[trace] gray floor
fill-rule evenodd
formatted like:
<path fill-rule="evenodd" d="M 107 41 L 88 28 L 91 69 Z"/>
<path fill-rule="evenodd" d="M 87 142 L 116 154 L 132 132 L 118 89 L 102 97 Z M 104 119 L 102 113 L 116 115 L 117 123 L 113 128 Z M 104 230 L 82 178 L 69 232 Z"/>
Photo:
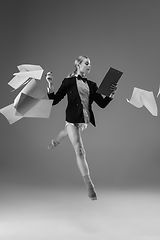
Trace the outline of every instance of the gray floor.
<path fill-rule="evenodd" d="M 47 189 L 43 190 L 11 187 L 9 188 L 3 188 L 3 195 L 1 195 L 0 213 L 0 240 L 52 240 L 50 239 L 58 240 L 112 240 L 160 240 L 160 192 L 157 190 L 153 191 L 145 190 L 129 190 L 97 189 L 98 197 L 98 201 L 91 201 L 86 195 L 85 188 L 77 191 L 73 190 L 55 189 Z"/>

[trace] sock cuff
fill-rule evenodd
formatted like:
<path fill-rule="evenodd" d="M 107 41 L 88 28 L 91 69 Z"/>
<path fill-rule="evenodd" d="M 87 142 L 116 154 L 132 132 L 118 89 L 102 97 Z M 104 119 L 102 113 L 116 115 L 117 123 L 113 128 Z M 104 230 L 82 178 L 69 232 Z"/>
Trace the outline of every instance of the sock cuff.
<path fill-rule="evenodd" d="M 90 175 L 87 175 L 83 176 L 84 180 L 85 180 L 91 181 Z"/>
<path fill-rule="evenodd" d="M 86 186 L 90 186 L 93 185 L 92 181 L 90 177 L 90 175 L 87 175 L 83 176 L 84 181 L 86 185 Z"/>

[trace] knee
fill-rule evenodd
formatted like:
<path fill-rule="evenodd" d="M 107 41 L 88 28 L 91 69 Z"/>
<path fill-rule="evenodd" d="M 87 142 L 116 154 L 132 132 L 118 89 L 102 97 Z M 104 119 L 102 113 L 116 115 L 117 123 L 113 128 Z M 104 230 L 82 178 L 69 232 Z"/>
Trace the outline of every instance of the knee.
<path fill-rule="evenodd" d="M 85 155 L 85 151 L 83 147 L 81 146 L 76 146 L 75 149 L 76 155 L 80 156 L 78 157 L 83 157 Z"/>

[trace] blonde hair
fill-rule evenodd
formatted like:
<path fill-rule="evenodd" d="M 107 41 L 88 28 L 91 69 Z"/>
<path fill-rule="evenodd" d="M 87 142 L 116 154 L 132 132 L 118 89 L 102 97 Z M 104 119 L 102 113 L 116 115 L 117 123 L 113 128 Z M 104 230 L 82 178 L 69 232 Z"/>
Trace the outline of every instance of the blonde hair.
<path fill-rule="evenodd" d="M 75 58 L 74 67 L 75 65 L 75 70 L 66 77 L 68 78 L 74 76 L 77 74 L 78 65 L 82 63 L 84 59 L 90 59 L 86 56 L 79 56 L 76 60 Z"/>

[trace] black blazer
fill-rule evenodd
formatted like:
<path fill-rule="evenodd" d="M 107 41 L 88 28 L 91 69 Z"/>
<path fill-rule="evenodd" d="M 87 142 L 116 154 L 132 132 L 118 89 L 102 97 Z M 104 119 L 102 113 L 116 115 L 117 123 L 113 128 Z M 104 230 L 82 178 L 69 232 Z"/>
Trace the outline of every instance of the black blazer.
<path fill-rule="evenodd" d="M 78 90 L 76 82 L 76 76 L 72 76 L 74 77 L 66 78 L 63 80 L 61 85 L 56 93 L 52 92 L 53 93 L 47 93 L 49 99 L 53 99 L 53 101 L 52 105 L 55 105 L 59 103 L 65 96 L 67 93 L 68 104 L 66 110 L 66 121 L 70 122 L 71 123 L 84 123 L 83 107 L 81 101 Z M 94 115 L 92 109 L 92 104 L 94 100 L 100 108 L 105 108 L 113 98 L 107 97 L 107 96 L 103 98 L 102 94 L 96 93 L 96 92 L 98 88 L 96 83 L 87 79 L 87 81 L 89 88 L 90 92 L 89 97 L 89 104 L 90 122 L 96 127 Z"/>

